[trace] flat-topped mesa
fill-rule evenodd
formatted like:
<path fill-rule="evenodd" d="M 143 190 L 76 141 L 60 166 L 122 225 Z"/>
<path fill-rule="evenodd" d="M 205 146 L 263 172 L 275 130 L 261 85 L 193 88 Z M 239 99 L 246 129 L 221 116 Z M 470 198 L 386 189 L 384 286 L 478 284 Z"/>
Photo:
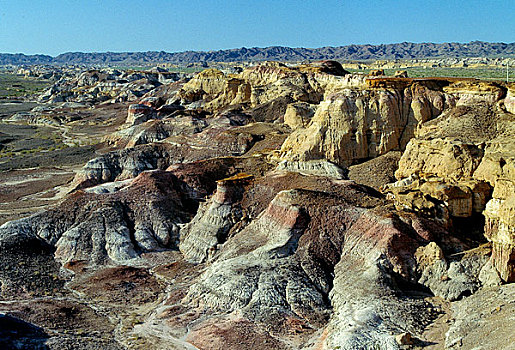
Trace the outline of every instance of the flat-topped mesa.
<path fill-rule="evenodd" d="M 253 86 L 262 86 L 272 84 L 280 80 L 295 81 L 301 83 L 304 81 L 302 74 L 294 67 L 290 67 L 280 62 L 268 61 L 246 69 L 240 74 L 241 78 L 248 82 Z"/>
<path fill-rule="evenodd" d="M 406 76 L 403 76 L 405 71 L 399 71 L 399 76 L 395 76 L 391 77 L 382 75 L 370 75 L 365 78 L 366 87 L 373 88 L 406 88 L 416 83 L 433 88 L 434 89 L 438 87 L 442 88 L 456 82 L 479 82 L 480 80 L 473 78 L 464 78 L 442 77 L 410 78 Z"/>
<path fill-rule="evenodd" d="M 492 105 L 499 101 L 500 99 L 505 97 L 506 92 L 504 87 L 495 82 L 491 82 L 478 80 L 473 80 L 459 79 L 461 80 L 456 80 L 448 86 L 444 87 L 444 93 L 457 97 L 457 105 L 468 105 L 480 103 L 486 103 Z"/>

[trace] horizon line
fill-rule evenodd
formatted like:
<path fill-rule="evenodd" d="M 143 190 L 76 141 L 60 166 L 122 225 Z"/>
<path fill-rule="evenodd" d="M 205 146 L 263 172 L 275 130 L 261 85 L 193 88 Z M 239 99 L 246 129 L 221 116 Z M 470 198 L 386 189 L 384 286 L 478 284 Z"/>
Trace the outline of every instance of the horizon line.
<path fill-rule="evenodd" d="M 248 47 L 244 46 L 229 48 L 214 49 L 208 50 L 191 50 L 171 51 L 157 50 L 135 51 L 70 51 L 62 52 L 56 55 L 41 53 L 28 54 L 21 52 L 0 52 L 0 54 L 34 56 L 45 56 L 55 58 L 62 55 L 79 53 L 84 54 L 98 54 L 107 53 L 111 54 L 136 53 L 147 53 L 154 52 L 158 53 L 160 52 L 170 54 L 175 54 L 191 52 L 202 53 L 237 50 L 242 49 L 255 49 L 282 48 L 301 49 L 314 50 L 331 47 L 334 48 L 354 46 L 383 46 L 403 44 L 460 44 L 462 45 L 474 43 L 503 44 L 508 45 L 515 44 L 515 42 L 501 42 L 477 40 L 466 42 L 449 41 L 441 42 L 409 42 L 407 41 L 391 43 L 371 44 L 370 43 L 360 44 L 350 44 L 334 46 L 335 45 L 328 45 L 316 47 L 288 46 L 281 45 L 257 46 Z"/>

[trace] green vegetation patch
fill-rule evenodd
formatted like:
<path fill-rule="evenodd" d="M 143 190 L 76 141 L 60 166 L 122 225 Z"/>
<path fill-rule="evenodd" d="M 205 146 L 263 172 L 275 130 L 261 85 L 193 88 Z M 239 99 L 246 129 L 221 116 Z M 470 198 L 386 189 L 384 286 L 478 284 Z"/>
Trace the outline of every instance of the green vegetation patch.
<path fill-rule="evenodd" d="M 49 80 L 20 76 L 15 74 L 2 72 L 0 75 L 0 98 L 11 98 L 15 97 L 28 96 L 41 92 L 51 85 L 51 81 Z"/>
<path fill-rule="evenodd" d="M 414 67 L 412 68 L 384 69 L 385 75 L 390 76 L 394 76 L 395 72 L 399 70 L 404 70 L 408 72 L 408 76 L 412 78 L 437 77 L 454 77 L 475 78 L 489 80 L 506 80 L 506 68 L 464 67 L 457 67 L 453 68 L 443 67 Z M 360 70 L 356 69 L 346 69 L 351 72 L 368 74 L 371 69 L 364 69 Z M 515 67 L 509 69 L 508 74 L 509 72 L 510 81 L 515 81 Z"/>

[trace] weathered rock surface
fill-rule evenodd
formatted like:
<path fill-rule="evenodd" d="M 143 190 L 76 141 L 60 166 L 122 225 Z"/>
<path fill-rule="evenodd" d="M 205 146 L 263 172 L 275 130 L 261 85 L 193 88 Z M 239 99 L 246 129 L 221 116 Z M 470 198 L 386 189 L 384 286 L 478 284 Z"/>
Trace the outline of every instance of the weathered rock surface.
<path fill-rule="evenodd" d="M 377 85 L 380 87 L 358 88 L 343 84 L 337 89 L 333 86 L 331 91 L 320 104 L 307 127 L 295 130 L 283 145 L 282 150 L 285 158 L 295 160 L 327 159 L 340 165 L 347 166 L 361 160 L 378 156 L 393 150 L 402 150 L 413 135 L 417 124 L 433 118 L 440 114 L 444 109 L 453 104 L 454 98 L 448 98 L 437 84 L 407 83 L 400 82 L 401 86 L 382 87 L 379 81 L 371 80 L 371 86 Z"/>
<path fill-rule="evenodd" d="M 119 263 L 132 263 L 137 260 L 141 253 L 160 249 L 177 247 L 179 236 L 179 225 L 189 219 L 188 209 L 193 209 L 184 195 L 177 191 L 179 184 L 177 179 L 170 173 L 158 172 L 143 173 L 127 186 L 113 193 L 104 193 L 100 194 L 80 192 L 74 193 L 56 208 L 21 220 L 9 222 L 0 227 L 0 241 L 40 239 L 56 247 L 55 258 L 62 263 L 73 261 L 85 261 L 92 264 Z"/>
<path fill-rule="evenodd" d="M 79 72 L 72 70 L 63 74 L 55 84 L 39 96 L 39 101 L 51 103 L 62 102 L 75 102 L 93 104 L 109 101 L 114 101 L 118 102 L 127 101 L 134 101 L 163 84 L 170 84 L 188 76 L 180 73 L 149 71 L 121 71 L 113 69 L 102 69 L 100 70 L 91 70 L 83 72 Z"/>
<path fill-rule="evenodd" d="M 506 97 L 504 100 L 504 105 L 507 111 L 513 114 L 515 114 L 515 87 L 513 83 L 509 85 L 508 84 L 508 89 Z"/>
<path fill-rule="evenodd" d="M 243 213 L 238 203 L 242 198 L 244 187 L 248 182 L 252 180 L 252 176 L 245 174 L 239 174 L 233 177 L 217 181 L 217 188 L 211 200 L 200 206 L 195 217 L 187 224 L 180 231 L 181 236 L 179 248 L 187 260 L 196 263 L 201 263 L 212 257 L 216 250 L 218 245 L 225 243 L 229 234 L 229 230 L 242 219 Z"/>
<path fill-rule="evenodd" d="M 327 322 L 330 308 L 327 299 L 335 310 L 328 327 L 330 336 L 318 340 L 325 347 L 342 346 L 349 349 L 358 345 L 397 347 L 393 336 L 388 332 L 417 328 L 409 314 L 424 306 L 414 301 L 408 308 L 397 307 L 398 302 L 388 302 L 397 289 L 391 281 L 394 275 L 409 280 L 416 277 L 414 254 L 417 244 L 426 239 L 406 232 L 414 229 L 407 226 L 398 226 L 399 218 L 382 211 L 367 209 L 368 204 L 382 200 L 370 194 L 358 193 L 362 190 L 351 182 L 324 179 L 311 176 L 295 175 L 297 186 L 305 186 L 311 190 L 290 190 L 274 192 L 286 187 L 294 174 L 271 175 L 265 183 L 274 184 L 275 191 L 271 193 L 257 183 L 244 196 L 242 207 L 252 219 L 255 209 L 245 207 L 256 202 L 266 203 L 257 196 L 276 194 L 266 209 L 255 219 L 241 230 L 234 233 L 213 257 L 211 264 L 190 289 L 183 302 L 196 307 L 227 312 L 240 310 L 245 318 L 270 324 L 280 323 L 285 318 L 297 318 L 306 322 L 308 329 Z M 388 310 L 402 326 L 391 324 L 382 310 Z M 355 314 L 362 314 L 367 326 L 358 326 Z M 331 188 L 330 193 L 312 191 L 318 188 Z M 326 187 L 327 181 L 332 181 L 332 187 Z M 362 291 L 362 284 L 370 286 Z M 352 206 L 358 203 L 366 207 Z M 332 225 L 333 220 L 341 225 Z M 347 300 L 353 300 L 351 307 Z"/>
<path fill-rule="evenodd" d="M 482 269 L 486 264 L 488 260 L 488 255 L 483 253 L 471 254 L 465 254 L 461 259 L 450 262 L 447 261 L 441 249 L 434 241 L 426 246 L 418 248 L 415 257 L 417 260 L 419 270 L 422 272 L 419 282 L 429 288 L 436 295 L 452 301 L 474 293 L 482 285 L 479 277 Z"/>
<path fill-rule="evenodd" d="M 479 347 L 486 349 L 491 349 L 508 348 L 513 347 L 515 340 L 513 329 L 513 314 L 515 307 L 513 300 L 515 300 L 515 284 L 509 284 L 496 288 L 486 288 L 482 289 L 471 296 L 453 304 L 452 308 L 455 321 L 451 325 L 449 330 L 446 335 L 445 349 L 471 349 Z"/>
<path fill-rule="evenodd" d="M 56 126 L 61 124 L 61 120 L 58 119 L 29 112 L 19 112 L 3 120 L 3 121 L 19 123 L 25 123 L 31 125 L 47 125 Z"/>
<path fill-rule="evenodd" d="M 495 105 L 487 104 L 498 99 L 502 91 L 496 84 L 485 84 L 478 87 L 479 91 L 467 94 L 455 86 L 450 86 L 456 94 L 462 93 L 463 104 L 422 125 L 417 132 L 417 137 L 411 140 L 400 160 L 396 176 L 400 181 L 392 185 L 388 185 L 388 190 L 398 206 L 438 217 L 443 221 L 452 222 L 454 218 L 468 218 L 476 216 L 481 213 L 485 218 L 484 233 L 485 237 L 492 242 L 492 262 L 499 272 L 503 280 L 512 281 L 514 277 L 514 263 L 513 202 L 512 197 L 515 192 L 514 179 L 512 173 L 514 148 L 512 139 L 515 125 L 514 116 L 504 112 Z M 471 89 L 469 85 L 465 84 L 466 89 Z"/>
<path fill-rule="evenodd" d="M 20 344 L 46 345 L 50 348 L 205 349 L 333 349 L 471 348 L 489 333 L 496 334 L 496 348 L 505 348 L 511 338 L 497 335 L 501 320 L 509 320 L 510 282 L 514 276 L 515 179 L 513 138 L 515 127 L 511 106 L 511 85 L 467 79 L 418 79 L 350 74 L 332 60 L 294 66 L 270 61 L 253 67 L 204 71 L 185 81 L 159 67 L 146 72 L 102 70 L 64 74 L 61 81 L 41 96 L 42 101 L 61 100 L 67 105 L 31 110 L 35 118 L 48 114 L 57 119 L 66 138 L 70 121 L 85 133 L 100 124 L 107 126 L 103 143 L 95 146 L 100 156 L 89 161 L 76 175 L 64 200 L 50 209 L 0 227 L 0 312 L 16 319 L 8 319 L 8 348 L 12 343 L 11 325 L 19 324 L 25 331 Z M 494 305 L 499 318 L 484 306 Z"/>
<path fill-rule="evenodd" d="M 142 144 L 146 144 L 161 141 L 171 136 L 186 135 L 194 134 L 200 132 L 209 125 L 203 118 L 192 116 L 178 114 L 172 117 L 159 120 L 150 120 L 141 124 L 126 128 L 105 137 L 105 141 L 118 147 L 130 148 Z"/>
<path fill-rule="evenodd" d="M 276 171 L 285 171 L 296 172 L 306 175 L 325 176 L 338 179 L 347 179 L 346 171 L 334 164 L 325 160 L 297 161 L 292 161 L 284 160 L 277 165 Z"/>
<path fill-rule="evenodd" d="M 444 88 L 444 91 L 448 94 L 455 96 L 457 100 L 456 105 L 471 105 L 482 102 L 490 104 L 494 104 L 501 99 L 505 93 L 501 87 L 496 82 L 476 81 L 458 81 Z"/>
<path fill-rule="evenodd" d="M 359 164 L 354 165 L 349 167 L 348 178 L 359 183 L 372 187 L 379 190 L 387 184 L 395 181 L 395 172 L 397 169 L 399 160 L 402 154 L 400 151 L 392 151 L 385 154 Z"/>
<path fill-rule="evenodd" d="M 128 107 L 128 114 L 127 118 L 126 123 L 130 125 L 136 125 L 146 121 L 150 119 L 154 116 L 154 112 L 153 108 L 144 104 L 133 104 Z"/>
<path fill-rule="evenodd" d="M 308 125 L 316 110 L 316 106 L 303 102 L 299 102 L 288 105 L 286 111 L 284 115 L 284 123 L 289 126 L 293 129 L 300 128 L 304 128 Z"/>
<path fill-rule="evenodd" d="M 138 145 L 134 147 L 112 152 L 91 160 L 84 167 L 75 177 L 72 188 L 77 189 L 117 180 L 123 180 L 135 177 L 144 170 L 165 169 L 174 163 L 185 163 L 212 158 L 228 156 L 238 156 L 268 153 L 280 147 L 288 133 L 288 129 L 281 125 L 264 123 L 256 123 L 240 126 L 231 125 L 231 118 L 222 116 L 220 118 L 211 120 L 209 126 L 199 133 L 174 135 L 175 129 L 166 129 L 173 134 L 165 139 L 155 144 Z M 161 137 L 157 135 L 153 136 L 143 131 L 141 138 L 136 136 L 129 139 L 129 145 L 144 141 L 143 137 Z M 170 127 L 178 126 L 172 120 Z M 182 126 L 178 120 L 179 126 L 179 132 Z M 197 131 L 194 127 L 192 131 Z"/>
<path fill-rule="evenodd" d="M 208 69 L 198 74 L 184 85 L 179 92 L 181 103 L 190 107 L 201 107 L 210 111 L 216 111 L 232 105 L 243 105 L 250 109 L 249 114 L 253 116 L 255 121 L 266 121 L 283 120 L 287 105 L 298 102 L 317 103 L 321 100 L 325 88 L 331 84 L 332 80 L 348 74 L 339 63 L 332 61 L 325 61 L 313 64 L 295 67 L 289 67 L 277 62 L 267 62 L 244 70 L 239 74 L 232 74 L 226 75 L 217 69 Z"/>

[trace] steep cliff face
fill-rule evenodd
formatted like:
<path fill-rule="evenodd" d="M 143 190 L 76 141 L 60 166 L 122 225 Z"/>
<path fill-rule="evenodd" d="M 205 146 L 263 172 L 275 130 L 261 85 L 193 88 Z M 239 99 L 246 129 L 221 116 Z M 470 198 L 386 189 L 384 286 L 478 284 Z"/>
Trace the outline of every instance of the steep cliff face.
<path fill-rule="evenodd" d="M 105 138 L 106 145 L 115 149 L 89 161 L 75 176 L 68 195 L 52 209 L 0 226 L 0 297 L 18 298 L 12 290 L 22 290 L 23 295 L 59 292 L 58 306 L 62 296 L 113 318 L 112 335 L 126 348 L 273 349 L 403 349 L 409 344 L 422 347 L 435 341 L 434 335 L 428 335 L 428 326 L 444 323 L 439 346 L 451 349 L 463 344 L 473 344 L 485 313 L 493 323 L 490 336 L 507 345 L 497 314 L 504 316 L 513 290 L 501 284 L 515 280 L 515 115 L 511 112 L 511 85 L 466 79 L 418 79 L 350 74 L 334 62 L 289 66 L 272 62 L 250 67 L 235 75 L 208 69 L 187 82 L 164 85 L 141 97 L 128 113 L 126 123 Z M 441 321 L 439 305 L 451 304 L 455 318 Z M 15 302 L 0 303 L 0 311 L 27 312 Z M 482 298 L 499 306 L 495 312 L 480 303 Z M 95 81 L 84 74 L 81 85 Z"/>
<path fill-rule="evenodd" d="M 515 155 L 515 143 L 513 139 L 513 132 L 510 136 L 506 136 L 488 142 L 485 151 L 485 156 L 474 174 L 475 178 L 488 182 L 493 188 L 492 198 L 488 202 L 483 213 L 485 217 L 485 236 L 493 243 L 492 260 L 493 264 L 499 272 L 503 280 L 512 282 L 515 281 Z"/>
<path fill-rule="evenodd" d="M 387 92 L 381 92 L 376 96 L 372 97 L 366 92 L 359 92 L 348 90 L 330 96 L 319 105 L 316 112 L 307 128 L 296 130 L 286 141 L 281 149 L 286 159 L 299 160 L 327 159 L 343 166 L 348 166 L 353 160 L 364 159 L 374 155 L 378 155 L 399 147 L 399 141 L 401 134 L 401 123 L 398 108 L 399 97 Z"/>
<path fill-rule="evenodd" d="M 281 150 L 284 158 L 295 160 L 328 159 L 340 165 L 347 166 L 362 160 L 379 156 L 393 150 L 403 150 L 408 142 L 413 136 L 417 125 L 438 116 L 447 108 L 454 105 L 455 98 L 444 93 L 437 83 L 407 82 L 402 80 L 392 85 L 390 81 L 381 85 L 377 79 L 370 79 L 369 87 L 351 88 L 342 81 L 339 87 L 333 85 L 320 104 L 307 127 L 296 129 L 285 142 Z"/>
<path fill-rule="evenodd" d="M 469 83 L 463 84 L 456 83 L 445 88 L 446 93 L 452 93 L 458 102 L 456 107 L 446 111 L 439 117 L 420 126 L 416 133 L 416 137 L 410 141 L 400 160 L 396 176 L 400 180 L 395 184 L 388 186 L 388 190 L 399 206 L 438 217 L 443 221 L 452 224 L 454 218 L 469 218 L 482 214 L 485 220 L 484 236 L 493 244 L 491 260 L 504 281 L 513 281 L 514 258 L 513 209 L 513 193 L 515 193 L 513 173 L 513 166 L 515 119 L 513 114 L 504 112 L 503 105 L 505 106 L 504 91 L 499 85 L 491 83 Z"/>
<path fill-rule="evenodd" d="M 515 84 L 512 83 L 507 86 L 508 89 L 506 97 L 504 100 L 504 105 L 507 111 L 513 114 L 515 114 Z"/>

